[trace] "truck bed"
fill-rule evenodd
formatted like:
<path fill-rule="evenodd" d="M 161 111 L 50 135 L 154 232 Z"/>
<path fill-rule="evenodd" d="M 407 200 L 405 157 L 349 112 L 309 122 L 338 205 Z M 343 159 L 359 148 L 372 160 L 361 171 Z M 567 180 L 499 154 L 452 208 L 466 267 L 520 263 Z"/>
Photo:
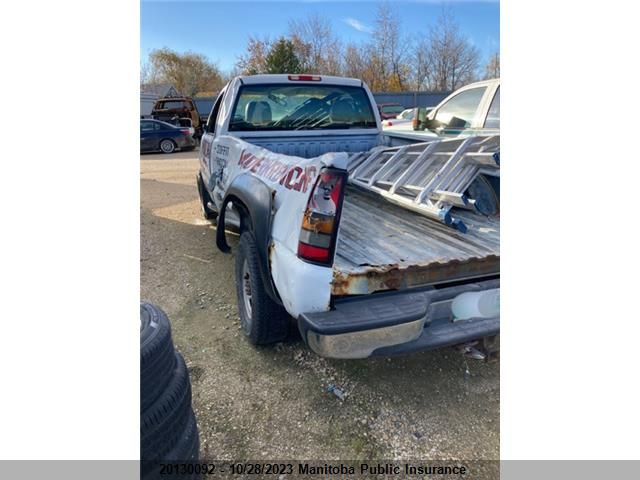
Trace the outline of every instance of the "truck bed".
<path fill-rule="evenodd" d="M 452 228 L 391 203 L 374 193 L 349 185 L 346 191 L 333 270 L 332 294 L 336 296 L 371 293 L 377 291 L 447 283 L 469 279 L 495 276 L 499 275 L 499 242 L 500 224 L 498 216 L 493 218 L 482 216 L 470 211 L 456 210 L 456 216 L 464 221 L 469 230 L 463 234 Z"/>

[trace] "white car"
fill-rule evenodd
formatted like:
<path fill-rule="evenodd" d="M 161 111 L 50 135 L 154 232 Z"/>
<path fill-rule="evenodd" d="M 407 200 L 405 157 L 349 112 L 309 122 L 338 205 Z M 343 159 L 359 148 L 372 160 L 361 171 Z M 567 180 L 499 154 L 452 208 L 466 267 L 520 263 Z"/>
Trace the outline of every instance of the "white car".
<path fill-rule="evenodd" d="M 406 109 L 402 112 L 395 118 L 398 120 L 412 120 L 414 116 L 414 108 L 408 108 L 410 109 Z"/>
<path fill-rule="evenodd" d="M 394 127 L 402 126 L 407 127 L 411 129 L 412 122 L 414 114 L 414 109 L 413 108 L 409 109 L 406 109 L 399 114 L 393 119 L 383 120 L 382 125 L 383 129 Z"/>

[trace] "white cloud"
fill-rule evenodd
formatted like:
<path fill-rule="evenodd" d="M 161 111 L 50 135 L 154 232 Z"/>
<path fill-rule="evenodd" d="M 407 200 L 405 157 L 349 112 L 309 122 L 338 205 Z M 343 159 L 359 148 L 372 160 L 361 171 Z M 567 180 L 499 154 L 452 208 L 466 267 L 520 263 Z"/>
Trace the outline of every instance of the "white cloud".
<path fill-rule="evenodd" d="M 352 18 L 346 18 L 342 20 L 347 24 L 356 30 L 361 32 L 370 33 L 372 32 L 372 28 L 368 26 L 356 19 Z"/>

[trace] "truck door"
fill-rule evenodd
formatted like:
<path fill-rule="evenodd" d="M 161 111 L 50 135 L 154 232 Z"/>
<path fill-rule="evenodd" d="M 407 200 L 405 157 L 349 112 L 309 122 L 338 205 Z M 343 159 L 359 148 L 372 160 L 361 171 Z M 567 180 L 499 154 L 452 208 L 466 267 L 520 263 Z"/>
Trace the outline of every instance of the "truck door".
<path fill-rule="evenodd" d="M 216 124 L 218 115 L 224 94 L 225 90 L 224 88 L 223 90 L 218 96 L 213 106 L 204 129 L 200 147 L 200 168 L 202 173 L 202 177 L 207 188 L 211 188 L 210 177 L 215 168 L 213 164 L 215 155 L 213 153 L 213 145 L 216 134 Z"/>
<path fill-rule="evenodd" d="M 469 134 L 474 123 L 474 120 L 479 113 L 479 108 L 488 87 L 484 86 L 465 90 L 454 96 L 437 110 L 434 115 L 437 125 L 435 132 L 440 135 L 449 137 Z"/>

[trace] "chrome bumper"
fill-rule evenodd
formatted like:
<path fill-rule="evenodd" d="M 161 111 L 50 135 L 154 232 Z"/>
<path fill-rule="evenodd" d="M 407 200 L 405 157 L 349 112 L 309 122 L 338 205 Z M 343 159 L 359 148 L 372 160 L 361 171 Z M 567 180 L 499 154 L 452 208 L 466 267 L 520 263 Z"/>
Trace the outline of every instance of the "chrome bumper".
<path fill-rule="evenodd" d="M 336 303 L 333 311 L 304 314 L 297 320 L 302 337 L 313 351 L 324 357 L 344 359 L 352 359 L 401 354 L 424 350 L 437 349 L 499 334 L 499 317 L 477 318 L 452 322 L 450 308 L 451 300 L 461 293 L 499 288 L 499 280 L 487 281 L 434 290 L 384 293 L 369 295 Z"/>

